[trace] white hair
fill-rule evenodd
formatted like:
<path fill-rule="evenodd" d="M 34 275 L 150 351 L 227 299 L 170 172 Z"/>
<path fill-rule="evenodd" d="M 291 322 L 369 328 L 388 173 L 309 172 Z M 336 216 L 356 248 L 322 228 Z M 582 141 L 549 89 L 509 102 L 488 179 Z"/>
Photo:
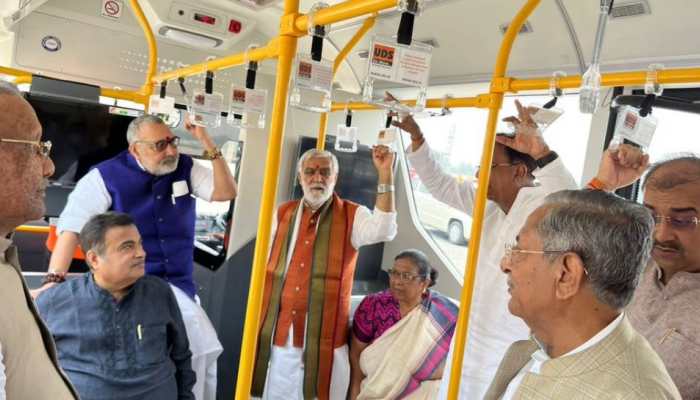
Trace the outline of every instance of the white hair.
<path fill-rule="evenodd" d="M 313 158 L 323 158 L 331 160 L 332 168 L 332 174 L 334 175 L 338 174 L 339 168 L 338 159 L 334 154 L 329 151 L 325 150 L 320 150 L 316 148 L 312 148 L 303 153 L 299 159 L 297 163 L 297 171 L 302 174 L 303 165 L 306 160 Z"/>
<path fill-rule="evenodd" d="M 145 114 L 138 117 L 131 121 L 127 129 L 127 142 L 130 144 L 137 140 L 138 134 L 142 125 L 149 124 L 154 124 L 161 125 L 165 123 L 159 116 L 149 114 Z"/>

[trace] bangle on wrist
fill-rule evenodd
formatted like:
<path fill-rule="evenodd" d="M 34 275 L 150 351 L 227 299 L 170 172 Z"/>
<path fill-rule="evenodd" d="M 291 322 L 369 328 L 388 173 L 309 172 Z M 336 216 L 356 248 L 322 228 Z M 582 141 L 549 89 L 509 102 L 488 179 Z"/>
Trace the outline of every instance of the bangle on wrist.
<path fill-rule="evenodd" d="M 377 194 L 382 194 L 387 193 L 394 192 L 394 185 L 392 184 L 378 184 L 377 189 Z"/>
<path fill-rule="evenodd" d="M 42 281 L 42 286 L 48 283 L 61 283 L 65 281 L 66 279 L 67 272 L 55 272 L 49 271 L 44 277 Z"/>

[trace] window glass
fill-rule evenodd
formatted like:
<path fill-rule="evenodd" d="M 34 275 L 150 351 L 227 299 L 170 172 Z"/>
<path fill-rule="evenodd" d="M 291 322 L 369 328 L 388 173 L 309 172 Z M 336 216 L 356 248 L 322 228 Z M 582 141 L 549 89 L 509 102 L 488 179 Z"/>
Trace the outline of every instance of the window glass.
<path fill-rule="evenodd" d="M 225 237 L 230 219 L 229 211 L 231 207 L 231 201 L 218 202 L 214 201 L 210 202 L 197 197 L 196 202 L 195 243 L 198 248 L 212 255 L 222 255 L 225 248 Z M 234 177 L 236 176 L 239 159 L 239 142 L 228 141 L 221 149 L 223 154 Z M 211 170 L 212 166 L 212 161 L 193 158 L 194 162 Z"/>
<path fill-rule="evenodd" d="M 487 110 L 471 108 L 453 109 L 449 116 L 416 118 L 426 139 L 437 158 L 439 164 L 444 170 L 460 179 L 472 180 L 477 166 L 480 161 L 488 114 Z M 457 210 L 439 202 L 431 196 L 411 166 L 407 163 L 417 218 L 427 234 L 428 242 L 438 250 L 453 268 L 461 274 L 466 262 L 466 255 L 472 219 L 466 214 L 466 210 Z M 559 99 L 556 107 L 564 110 L 564 114 L 545 131 L 544 136 L 550 148 L 558 153 L 566 166 L 579 184 L 583 172 L 585 156 L 589 134 L 591 116 L 579 113 L 578 96 L 568 95 Z M 541 105 L 550 100 L 550 96 L 506 96 L 500 118 L 517 114 L 514 102 L 516 98 L 524 105 L 536 104 Z M 410 136 L 404 132 L 403 139 L 405 146 L 410 143 Z M 499 123 L 497 130 L 507 129 L 506 123 Z"/>

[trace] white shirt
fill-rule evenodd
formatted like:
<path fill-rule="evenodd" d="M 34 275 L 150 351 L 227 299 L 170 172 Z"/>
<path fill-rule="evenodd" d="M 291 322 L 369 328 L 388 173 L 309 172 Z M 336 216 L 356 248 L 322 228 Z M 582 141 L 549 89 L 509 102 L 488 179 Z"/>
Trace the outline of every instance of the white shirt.
<path fill-rule="evenodd" d="M 112 203 L 112 199 L 106 187 L 102 176 L 97 168 L 94 168 L 79 180 L 74 189 L 69 196 L 68 201 L 60 216 L 57 228 L 59 234 L 64 231 L 79 233 L 86 222 L 93 216 L 108 211 Z M 191 191 L 195 196 L 205 200 L 210 201 L 214 190 L 213 171 L 206 167 L 194 161 L 190 175 Z"/>
<path fill-rule="evenodd" d="M 534 339 L 540 348 L 533 353 L 530 360 L 518 373 L 509 384 L 501 400 L 508 400 L 512 399 L 527 373 L 539 374 L 544 363 L 551 359 L 540 343 L 540 342 Z M 623 320 L 624 313 L 621 313 L 618 317 L 602 330 L 578 347 L 559 357 L 559 358 L 568 356 L 582 352 L 598 344 L 615 330 Z"/>
<path fill-rule="evenodd" d="M 525 187 L 520 190 L 508 214 L 504 213 L 496 203 L 487 200 L 476 278 L 469 323 L 467 346 L 463 364 L 459 398 L 470 400 L 483 398 L 509 345 L 515 341 L 528 338 L 529 330 L 522 320 L 511 315 L 507 306 L 509 300 L 506 279 L 499 266 L 506 243 L 512 243 L 529 214 L 541 205 L 546 195 L 560 190 L 577 188 L 575 181 L 559 158 L 541 169 L 536 169 L 533 173 L 539 184 L 534 187 Z M 438 200 L 472 215 L 476 191 L 473 181 L 461 181 L 441 170 L 428 146 L 425 142 L 417 151 L 411 152 L 410 146 L 406 151 L 407 158 L 432 196 Z M 439 398 L 446 398 L 450 374 L 452 355 L 452 344 L 443 376 Z"/>
<path fill-rule="evenodd" d="M 2 345 L 0 342 L 0 400 L 6 400 L 6 394 L 5 390 L 6 382 L 5 367 L 3 362 Z"/>

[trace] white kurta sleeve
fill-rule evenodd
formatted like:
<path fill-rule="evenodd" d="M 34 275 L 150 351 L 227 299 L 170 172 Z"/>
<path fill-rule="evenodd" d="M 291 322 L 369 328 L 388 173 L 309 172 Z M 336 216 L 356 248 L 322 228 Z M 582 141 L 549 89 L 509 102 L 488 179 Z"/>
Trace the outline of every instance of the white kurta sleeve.
<path fill-rule="evenodd" d="M 94 168 L 79 180 L 74 189 L 69 196 L 67 203 L 59 218 L 57 226 L 57 233 L 59 234 L 64 231 L 68 231 L 79 233 L 86 222 L 93 216 L 108 211 L 112 203 L 112 199 L 106 187 L 103 179 L 98 169 Z"/>
<path fill-rule="evenodd" d="M 543 168 L 538 168 L 533 171 L 533 174 L 536 178 L 543 192 L 550 193 L 562 190 L 573 189 L 577 189 L 577 184 L 570 172 L 566 168 L 560 157 L 547 165 Z"/>
<path fill-rule="evenodd" d="M 469 180 L 464 181 L 444 172 L 435 159 L 431 150 L 425 141 L 417 151 L 411 152 L 410 146 L 406 150 L 406 155 L 411 167 L 413 167 L 423 183 L 433 197 L 439 201 L 464 212 L 471 216 L 474 203 L 475 193 L 475 188 L 472 182 Z"/>
<path fill-rule="evenodd" d="M 391 241 L 396 236 L 397 232 L 396 212 L 385 212 L 378 209 L 371 211 L 366 206 L 359 206 L 355 215 L 351 237 L 351 242 L 354 248 L 358 249 L 362 246 L 385 241 Z"/>
<path fill-rule="evenodd" d="M 193 164 L 190 175 L 190 179 L 193 194 L 197 197 L 210 202 L 214 191 L 214 184 L 213 169 L 203 165 L 196 160 L 193 160 Z"/>

